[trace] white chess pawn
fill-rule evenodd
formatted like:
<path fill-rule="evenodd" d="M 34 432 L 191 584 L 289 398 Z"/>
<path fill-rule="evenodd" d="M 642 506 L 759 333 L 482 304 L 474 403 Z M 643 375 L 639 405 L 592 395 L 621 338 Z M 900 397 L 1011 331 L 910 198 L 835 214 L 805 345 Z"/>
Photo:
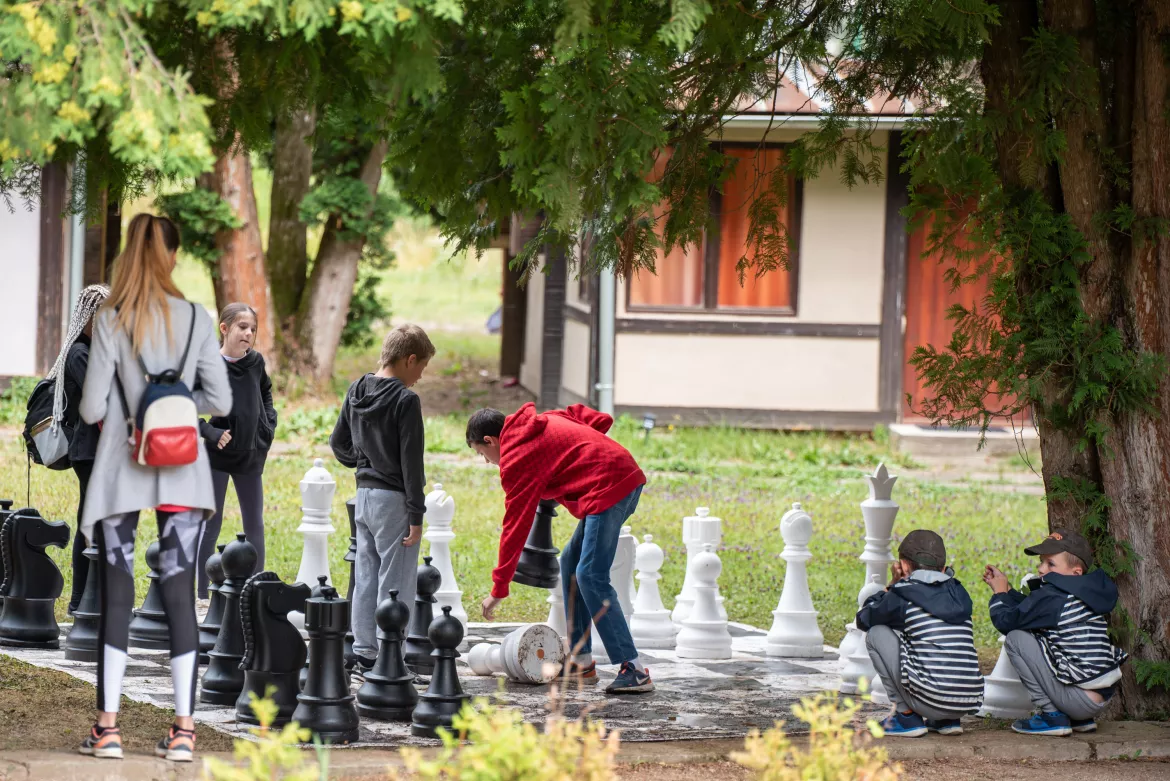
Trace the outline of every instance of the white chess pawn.
<path fill-rule="evenodd" d="M 423 536 L 430 544 L 430 554 L 432 558 L 432 565 L 439 570 L 442 578 L 440 588 L 435 594 L 437 601 L 436 613 L 444 606 L 451 606 L 451 615 L 461 622 L 466 633 L 468 617 L 462 603 L 462 593 L 456 582 L 450 548 L 450 544 L 456 536 L 451 527 L 455 510 L 455 500 L 444 490 L 442 483 L 436 483 L 434 490 L 427 494 L 425 501 L 426 512 L 425 517 L 427 530 Z"/>
<path fill-rule="evenodd" d="M 318 458 L 300 481 L 299 487 L 302 498 L 302 522 L 296 531 L 304 536 L 302 557 L 295 581 L 307 584 L 317 584 L 320 576 L 324 576 L 327 583 L 331 583 L 328 555 L 328 538 L 336 530 L 331 522 L 330 512 L 336 487 L 335 480 L 324 466 L 323 460 Z M 300 610 L 288 613 L 289 622 L 299 629 L 304 629 L 304 614 Z"/>
<path fill-rule="evenodd" d="M 977 715 L 1008 719 L 1019 719 L 1026 718 L 1035 710 L 1030 697 L 1003 646 L 1006 638 L 999 636 L 1001 648 L 996 664 L 991 673 L 985 677 L 985 688 L 983 704 Z M 1032 575 L 1025 575 L 1020 585 L 1021 590 Z"/>
<path fill-rule="evenodd" d="M 774 621 L 766 641 L 766 655 L 776 657 L 821 658 L 824 653 L 824 637 L 817 623 L 817 611 L 813 608 L 808 582 L 807 563 L 811 558 L 808 545 L 812 535 L 812 522 L 810 516 L 802 510 L 800 503 L 794 503 L 791 510 L 781 518 L 781 533 L 786 545 L 781 556 L 787 563 L 783 587 L 777 609 L 773 611 Z"/>
<path fill-rule="evenodd" d="M 662 602 L 658 582 L 661 578 L 660 569 L 664 560 L 664 554 L 660 546 L 654 543 L 652 535 L 646 534 L 643 543 L 637 546 L 636 553 L 637 579 L 640 584 L 635 598 L 633 614 L 630 623 L 630 630 L 636 646 L 640 649 L 662 649 L 674 647 L 676 630 L 670 616 L 670 611 L 666 610 Z"/>
<path fill-rule="evenodd" d="M 839 656 L 843 663 L 839 690 L 846 694 L 858 693 L 860 680 L 864 679 L 869 684 L 877 674 L 871 662 L 865 642 L 865 634 L 851 621 L 847 626 L 848 632 L 839 649 Z M 857 600 L 859 610 L 870 597 L 884 590 L 879 577 L 874 574 L 859 592 Z"/>
<path fill-rule="evenodd" d="M 709 515 L 709 509 L 705 507 L 698 507 L 693 515 L 683 518 L 683 540 L 687 553 L 686 567 L 683 585 L 675 601 L 675 607 L 671 615 L 672 620 L 679 630 L 691 611 L 694 600 L 694 590 L 690 564 L 693 557 L 702 551 L 704 545 L 710 544 L 713 550 L 718 548 L 721 542 L 721 519 Z M 716 590 L 716 602 L 718 613 L 723 620 L 728 619 L 723 604 L 723 598 Z"/>
<path fill-rule="evenodd" d="M 550 626 L 567 642 L 569 635 L 567 625 L 562 582 L 558 576 L 558 584 L 549 590 L 549 597 L 545 600 L 550 607 L 546 623 Z"/>
<path fill-rule="evenodd" d="M 484 676 L 502 674 L 512 681 L 529 684 L 547 684 L 554 679 L 562 668 L 565 654 L 561 639 L 547 624 L 530 624 L 518 628 L 507 635 L 500 644 L 481 643 L 471 647 L 467 657 L 468 666 L 474 674 Z"/>
<path fill-rule="evenodd" d="M 708 544 L 693 557 L 689 569 L 693 582 L 695 596 L 691 611 L 676 639 L 676 652 L 679 658 L 702 659 L 727 659 L 732 657 L 732 641 L 726 619 L 720 617 L 716 600 L 717 582 L 723 566 L 714 551 L 712 545 Z"/>

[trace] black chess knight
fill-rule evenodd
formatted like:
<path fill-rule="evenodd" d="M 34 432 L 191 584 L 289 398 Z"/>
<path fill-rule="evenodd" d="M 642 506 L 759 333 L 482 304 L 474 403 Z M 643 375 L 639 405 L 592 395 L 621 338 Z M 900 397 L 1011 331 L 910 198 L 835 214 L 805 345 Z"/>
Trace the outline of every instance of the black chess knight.
<path fill-rule="evenodd" d="M 48 546 L 64 548 L 70 540 L 70 529 L 62 522 L 48 522 L 34 508 L 25 508 L 9 514 L 0 529 L 0 556 L 4 563 L 4 580 L 0 584 L 3 606 L 0 610 L 0 645 L 31 648 L 57 649 L 60 645 L 60 629 L 55 619 L 54 604 L 62 592 L 64 581 L 59 569 L 45 551 Z"/>
<path fill-rule="evenodd" d="M 245 648 L 240 668 L 245 671 L 244 688 L 236 702 L 237 722 L 254 725 L 260 724 L 251 706 L 252 699 L 266 697 L 269 686 L 274 688 L 272 699 L 278 707 L 278 713 L 271 726 L 282 726 L 289 722 L 296 707 L 299 689 L 298 678 L 308 653 L 298 630 L 286 619 L 289 611 L 302 611 L 310 593 L 309 586 L 299 583 L 287 585 L 273 572 L 260 572 L 247 580 L 240 595 L 240 616 Z"/>

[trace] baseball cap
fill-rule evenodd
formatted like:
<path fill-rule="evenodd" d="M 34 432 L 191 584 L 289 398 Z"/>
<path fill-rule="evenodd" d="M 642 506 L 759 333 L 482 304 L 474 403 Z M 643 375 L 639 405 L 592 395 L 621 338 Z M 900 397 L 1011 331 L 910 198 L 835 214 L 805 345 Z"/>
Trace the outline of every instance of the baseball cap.
<path fill-rule="evenodd" d="M 1028 555 L 1047 555 L 1062 552 L 1068 552 L 1078 557 L 1085 563 L 1086 567 L 1092 567 L 1093 563 L 1092 549 L 1087 540 L 1079 534 L 1073 531 L 1065 529 L 1056 529 L 1044 540 L 1039 544 L 1026 548 L 1024 552 Z"/>
<path fill-rule="evenodd" d="M 940 535 L 930 530 L 913 530 L 902 540 L 898 550 L 899 556 L 922 566 L 938 568 L 946 565 L 946 552 L 944 542 Z"/>

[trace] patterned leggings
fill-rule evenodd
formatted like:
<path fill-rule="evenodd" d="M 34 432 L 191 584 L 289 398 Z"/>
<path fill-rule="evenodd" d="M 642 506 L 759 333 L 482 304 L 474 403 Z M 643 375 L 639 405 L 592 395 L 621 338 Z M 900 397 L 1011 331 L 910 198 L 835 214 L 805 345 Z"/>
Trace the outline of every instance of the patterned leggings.
<path fill-rule="evenodd" d="M 198 630 L 194 598 L 194 562 L 204 523 L 202 510 L 197 509 L 175 513 L 156 511 L 159 530 L 160 560 L 159 588 L 170 628 L 170 651 L 175 715 L 180 718 L 192 715 L 198 666 Z M 118 712 L 127 658 L 129 628 L 134 601 L 134 551 L 139 515 L 138 511 L 105 518 L 95 526 L 96 543 L 101 554 L 99 564 L 102 603 L 98 629 L 100 650 L 97 673 L 97 703 L 99 711 Z"/>

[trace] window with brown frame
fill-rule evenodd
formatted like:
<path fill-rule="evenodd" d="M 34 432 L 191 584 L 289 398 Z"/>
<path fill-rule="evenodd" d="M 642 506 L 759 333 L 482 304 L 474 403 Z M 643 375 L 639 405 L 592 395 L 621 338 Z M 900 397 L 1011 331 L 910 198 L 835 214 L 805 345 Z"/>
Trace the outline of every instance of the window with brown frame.
<path fill-rule="evenodd" d="M 667 256 L 660 252 L 656 262 L 657 275 L 642 271 L 631 277 L 627 286 L 627 308 L 632 311 L 734 311 L 755 314 L 795 314 L 796 273 L 802 182 L 794 177 L 789 177 L 786 204 L 780 207 L 780 220 L 792 237 L 788 266 L 757 276 L 749 269 L 741 286 L 737 269 L 738 260 L 746 254 L 750 262 L 754 258 L 746 249 L 750 207 L 754 199 L 768 187 L 772 174 L 783 161 L 784 147 L 779 144 L 724 144 L 723 151 L 738 161 L 725 183 L 722 192 L 712 195 L 712 212 L 719 230 L 713 236 L 705 232 L 698 246 L 677 247 Z M 666 161 L 662 155 L 653 175 L 660 175 Z"/>

